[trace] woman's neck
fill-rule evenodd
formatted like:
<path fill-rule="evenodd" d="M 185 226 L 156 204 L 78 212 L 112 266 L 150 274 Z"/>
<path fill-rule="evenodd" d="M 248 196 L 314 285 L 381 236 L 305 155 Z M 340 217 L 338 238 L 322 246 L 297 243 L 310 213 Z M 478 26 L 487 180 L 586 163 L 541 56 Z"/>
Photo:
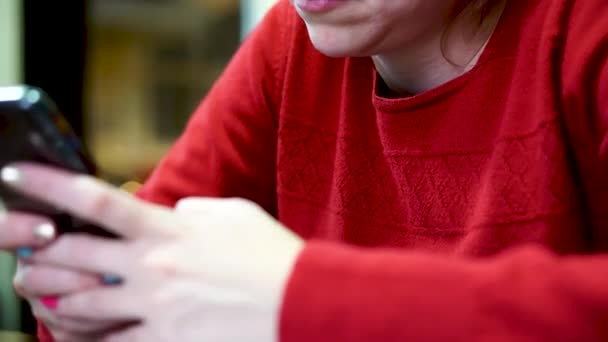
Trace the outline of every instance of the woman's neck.
<path fill-rule="evenodd" d="M 415 95 L 433 89 L 462 75 L 473 68 L 477 63 L 497 24 L 507 1 L 503 0 L 489 12 L 480 25 L 472 23 L 474 15 L 469 12 L 464 12 L 446 29 L 432 39 L 427 39 L 406 48 L 376 55 L 372 57 L 377 71 L 393 96 Z"/>

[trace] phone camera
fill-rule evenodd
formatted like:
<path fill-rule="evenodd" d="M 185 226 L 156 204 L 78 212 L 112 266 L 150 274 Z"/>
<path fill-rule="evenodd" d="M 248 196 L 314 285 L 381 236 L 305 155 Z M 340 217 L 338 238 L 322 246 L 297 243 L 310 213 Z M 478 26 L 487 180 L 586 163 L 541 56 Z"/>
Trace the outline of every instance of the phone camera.
<path fill-rule="evenodd" d="M 41 135 L 37 133 L 33 132 L 29 134 L 29 140 L 31 144 L 35 147 L 43 147 L 44 145 L 44 141 Z"/>

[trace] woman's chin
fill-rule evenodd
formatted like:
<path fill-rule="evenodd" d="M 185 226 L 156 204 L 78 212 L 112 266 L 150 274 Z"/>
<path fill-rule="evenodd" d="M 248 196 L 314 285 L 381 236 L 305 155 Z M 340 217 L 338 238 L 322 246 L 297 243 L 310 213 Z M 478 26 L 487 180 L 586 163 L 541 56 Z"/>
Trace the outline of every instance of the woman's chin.
<path fill-rule="evenodd" d="M 318 51 L 327 56 L 336 58 L 349 57 L 363 57 L 373 55 L 376 46 L 374 37 L 369 31 L 364 29 L 360 30 L 342 30 L 342 29 L 308 26 L 308 33 L 313 45 Z"/>
<path fill-rule="evenodd" d="M 315 48 L 320 52 L 325 55 L 329 57 L 337 58 L 350 57 L 357 57 L 368 56 L 369 54 L 365 53 L 365 49 L 361 46 L 357 46 L 357 44 L 353 44 L 353 40 L 347 41 L 342 40 L 324 39 L 316 39 L 312 38 L 311 40 Z"/>
<path fill-rule="evenodd" d="M 321 53 L 329 57 L 336 58 L 353 57 L 355 56 L 350 50 L 337 48 L 334 46 L 322 46 L 315 45 L 315 48 Z"/>

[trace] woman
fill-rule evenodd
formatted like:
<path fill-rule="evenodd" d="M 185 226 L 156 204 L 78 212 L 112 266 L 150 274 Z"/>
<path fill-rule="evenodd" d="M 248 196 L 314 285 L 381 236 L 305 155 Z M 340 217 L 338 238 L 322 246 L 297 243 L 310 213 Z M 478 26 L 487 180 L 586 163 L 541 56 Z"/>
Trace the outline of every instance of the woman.
<path fill-rule="evenodd" d="M 596 341 L 608 339 L 608 233 L 608 9 L 606 0 L 451 1 L 439 0 L 281 0 L 244 45 L 191 120 L 185 132 L 139 194 L 150 205 L 90 179 L 30 165 L 14 165 L 2 171 L 2 179 L 20 191 L 61 206 L 124 237 L 119 242 L 73 235 L 55 238 L 45 218 L 9 212 L 0 228 L 3 249 L 34 246 L 34 255 L 21 252 L 24 266 L 16 277 L 16 287 L 30 301 L 38 318 L 58 341 L 384 341 L 499 340 Z M 114 286 L 101 285 L 98 274 L 117 274 L 124 282 Z M 45 329 L 41 340 L 52 341 Z"/>

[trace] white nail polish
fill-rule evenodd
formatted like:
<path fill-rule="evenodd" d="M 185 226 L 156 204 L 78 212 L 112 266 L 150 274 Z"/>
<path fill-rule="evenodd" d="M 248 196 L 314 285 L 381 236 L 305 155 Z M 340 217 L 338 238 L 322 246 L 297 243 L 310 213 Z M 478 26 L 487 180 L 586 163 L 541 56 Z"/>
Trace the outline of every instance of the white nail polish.
<path fill-rule="evenodd" d="M 8 166 L 9 167 L 4 167 L 0 172 L 0 179 L 4 182 L 10 184 L 16 184 L 20 182 L 21 180 L 21 174 L 19 170 L 17 168 Z"/>
<path fill-rule="evenodd" d="M 34 228 L 34 236 L 38 239 L 42 241 L 49 241 L 54 239 L 56 235 L 56 230 L 54 225 L 50 223 L 43 223 Z"/>
<path fill-rule="evenodd" d="M 24 277 L 25 269 L 24 267 L 19 267 L 16 272 L 14 276 L 13 281 L 16 286 L 21 286 L 23 282 Z"/>
<path fill-rule="evenodd" d="M 0 198 L 0 224 L 2 224 L 6 222 L 7 216 L 7 210 L 2 200 Z"/>

